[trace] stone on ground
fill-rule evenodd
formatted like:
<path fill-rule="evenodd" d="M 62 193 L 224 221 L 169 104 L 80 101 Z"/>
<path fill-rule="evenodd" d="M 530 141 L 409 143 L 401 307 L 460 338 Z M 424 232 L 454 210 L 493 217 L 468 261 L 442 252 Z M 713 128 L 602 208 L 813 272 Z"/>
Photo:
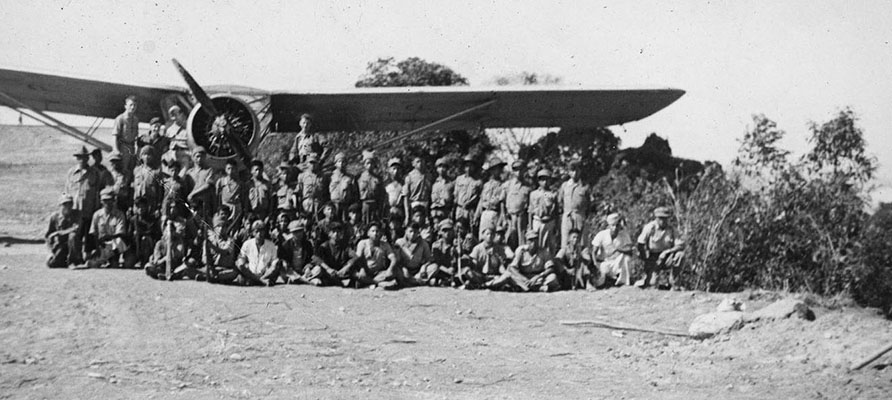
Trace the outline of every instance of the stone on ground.
<path fill-rule="evenodd" d="M 710 337 L 720 333 L 726 332 L 737 329 L 743 326 L 743 312 L 737 311 L 729 311 L 727 312 L 716 312 L 704 314 L 696 317 L 689 328 L 688 332 L 690 336 L 701 339 Z"/>

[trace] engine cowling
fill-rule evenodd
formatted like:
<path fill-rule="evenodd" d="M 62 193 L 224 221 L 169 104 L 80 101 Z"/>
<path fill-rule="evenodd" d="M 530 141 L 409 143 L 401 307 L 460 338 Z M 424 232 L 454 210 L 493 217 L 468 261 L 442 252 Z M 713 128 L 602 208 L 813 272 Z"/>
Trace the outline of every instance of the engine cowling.
<path fill-rule="evenodd" d="M 250 153 L 254 148 L 255 141 L 259 140 L 260 130 L 260 123 L 254 110 L 242 99 L 226 94 L 210 96 L 218 115 L 216 119 L 201 109 L 202 105 L 198 104 L 192 109 L 187 124 L 189 133 L 190 147 L 203 146 L 207 151 L 211 159 L 224 160 L 238 156 L 237 150 L 228 138 L 224 130 L 228 130 L 234 137 L 239 139 L 246 150 Z"/>

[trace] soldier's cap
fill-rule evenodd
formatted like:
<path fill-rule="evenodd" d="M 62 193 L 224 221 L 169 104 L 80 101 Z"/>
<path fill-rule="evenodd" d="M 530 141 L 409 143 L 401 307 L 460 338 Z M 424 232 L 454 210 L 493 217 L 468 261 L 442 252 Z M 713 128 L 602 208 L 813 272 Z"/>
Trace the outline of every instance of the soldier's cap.
<path fill-rule="evenodd" d="M 447 218 L 443 220 L 439 223 L 438 228 L 440 230 L 449 230 L 453 229 L 454 225 L 454 224 L 452 220 Z"/>
<path fill-rule="evenodd" d="M 505 162 L 498 157 L 495 157 L 489 161 L 488 165 L 485 169 L 489 170 L 495 168 L 504 167 L 505 164 L 506 166 L 506 162 Z"/>
<path fill-rule="evenodd" d="M 113 151 L 109 156 L 109 161 L 120 161 L 122 160 L 122 156 L 120 152 L 116 151 Z"/>
<path fill-rule="evenodd" d="M 291 167 L 291 165 L 290 163 L 286 161 L 282 161 L 278 166 L 278 168 L 283 169 L 287 169 Z"/>
<path fill-rule="evenodd" d="M 207 151 L 203 146 L 197 146 L 192 149 L 192 154 L 205 153 L 206 155 Z"/>
<path fill-rule="evenodd" d="M 81 150 L 80 151 L 73 154 L 74 157 L 80 158 L 84 158 L 89 157 L 90 153 L 91 152 L 87 151 L 86 147 L 82 146 Z"/>
<path fill-rule="evenodd" d="M 537 177 L 541 178 L 544 177 L 550 178 L 552 175 L 550 170 L 546 169 L 542 168 L 544 169 L 539 170 L 537 174 Z"/>
<path fill-rule="evenodd" d="M 535 239 L 539 237 L 539 234 L 537 230 L 531 230 L 533 229 L 529 230 L 525 233 L 525 238 L 528 239 Z"/>
<path fill-rule="evenodd" d="M 110 187 L 105 187 L 107 188 L 102 189 L 100 193 L 100 199 L 103 200 L 114 200 L 115 198 L 115 193 L 114 189 Z"/>
<path fill-rule="evenodd" d="M 368 150 L 363 150 L 362 153 L 362 157 L 363 161 L 371 160 L 375 160 L 375 155 L 374 151 Z"/>
<path fill-rule="evenodd" d="M 257 166 L 258 167 L 262 170 L 264 167 L 264 162 L 258 159 L 253 159 L 250 164 L 252 168 L 253 167 Z"/>
<path fill-rule="evenodd" d="M 654 213 L 655 217 L 660 218 L 667 218 L 671 216 L 671 212 L 669 208 L 667 207 L 657 207 L 654 211 Z"/>
<path fill-rule="evenodd" d="M 512 163 L 512 168 L 517 169 L 522 168 L 526 166 L 525 162 L 521 160 L 517 160 Z"/>
<path fill-rule="evenodd" d="M 348 212 L 354 212 L 358 213 L 361 212 L 362 207 L 361 206 L 359 203 L 354 203 L 350 205 L 348 209 Z"/>
<path fill-rule="evenodd" d="M 392 166 L 396 165 L 398 166 L 402 165 L 402 164 L 399 158 L 395 157 L 394 157 L 388 160 L 388 166 Z"/>
<path fill-rule="evenodd" d="M 605 217 L 606 222 L 610 225 L 614 225 L 618 224 L 621 220 L 622 219 L 620 214 L 618 213 L 611 213 Z"/>
<path fill-rule="evenodd" d="M 155 152 L 155 151 L 154 147 L 150 146 L 144 146 L 140 148 L 139 155 L 141 156 L 145 155 L 149 155 L 154 156 Z"/>
<path fill-rule="evenodd" d="M 306 224 L 301 220 L 294 220 L 296 221 L 291 221 L 288 225 L 288 231 L 291 232 L 304 231 L 306 228 Z"/>
<path fill-rule="evenodd" d="M 263 221 L 259 220 L 255 221 L 251 224 L 251 230 L 254 231 L 265 229 L 266 229 L 266 225 Z"/>
<path fill-rule="evenodd" d="M 161 124 L 162 124 L 162 121 L 160 117 L 154 117 L 149 121 L 150 125 Z"/>
<path fill-rule="evenodd" d="M 58 204 L 60 205 L 68 203 L 73 203 L 73 197 L 69 195 L 65 194 L 64 194 L 60 196 Z"/>
<path fill-rule="evenodd" d="M 446 157 L 440 157 L 442 158 L 438 158 L 435 162 L 435 166 L 440 167 L 438 166 L 445 165 L 443 166 L 448 165 L 448 161 Z"/>
<path fill-rule="evenodd" d="M 343 152 L 339 152 L 335 154 L 334 159 L 335 162 L 342 161 L 346 158 L 346 156 Z"/>

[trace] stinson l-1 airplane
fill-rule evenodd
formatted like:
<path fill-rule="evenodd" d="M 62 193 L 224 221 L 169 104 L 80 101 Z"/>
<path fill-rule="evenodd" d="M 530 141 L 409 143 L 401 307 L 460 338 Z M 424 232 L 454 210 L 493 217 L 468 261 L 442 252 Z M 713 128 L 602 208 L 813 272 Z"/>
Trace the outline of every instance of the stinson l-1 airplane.
<path fill-rule="evenodd" d="M 668 106 L 684 94 L 683 90 L 668 88 L 608 89 L 548 87 L 492 88 L 455 87 L 401 87 L 347 90 L 323 93 L 268 91 L 237 86 L 212 86 L 205 89 L 174 58 L 173 63 L 189 88 L 124 84 L 22 71 L 0 69 L 0 104 L 14 109 L 47 125 L 105 151 L 111 151 L 112 147 L 93 136 L 103 119 L 113 119 L 123 111 L 123 99 L 130 95 L 136 95 L 140 104 L 136 112 L 142 123 L 156 116 L 168 117 L 167 110 L 174 104 L 188 111 L 187 127 L 190 146 L 207 146 L 211 158 L 218 160 L 235 157 L 247 162 L 264 138 L 272 132 L 298 132 L 301 114 L 310 113 L 317 131 L 402 131 L 401 137 L 432 129 L 551 127 L 594 127 L 616 125 L 642 119 Z M 84 132 L 68 125 L 46 112 L 53 112 L 96 117 L 93 126 Z"/>

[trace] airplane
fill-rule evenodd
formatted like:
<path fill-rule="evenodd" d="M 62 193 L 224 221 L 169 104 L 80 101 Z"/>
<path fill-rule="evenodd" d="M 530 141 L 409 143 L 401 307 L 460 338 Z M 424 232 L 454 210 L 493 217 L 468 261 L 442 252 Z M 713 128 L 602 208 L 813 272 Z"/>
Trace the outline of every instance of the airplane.
<path fill-rule="evenodd" d="M 380 146 L 430 129 L 592 127 L 618 125 L 648 117 L 673 103 L 684 94 L 683 90 L 671 88 L 577 88 L 536 86 L 483 88 L 465 87 L 401 87 L 353 89 L 333 92 L 309 92 L 269 91 L 239 86 L 218 86 L 202 87 L 177 60 L 172 61 L 188 88 L 115 83 L 35 72 L 0 69 L 0 104 L 14 109 L 61 132 L 105 151 L 111 151 L 113 147 L 92 136 L 103 119 L 113 119 L 123 111 L 122 102 L 128 95 L 136 95 L 140 105 L 136 111 L 138 119 L 143 122 L 159 115 L 170 121 L 167 111 L 174 104 L 188 111 L 187 127 L 189 147 L 201 145 L 207 148 L 211 160 L 220 166 L 227 158 L 238 157 L 245 165 L 266 136 L 272 133 L 299 131 L 300 115 L 311 113 L 316 131 L 399 131 L 404 132 Z M 46 112 L 71 114 L 96 117 L 96 122 L 85 132 L 68 125 Z"/>

